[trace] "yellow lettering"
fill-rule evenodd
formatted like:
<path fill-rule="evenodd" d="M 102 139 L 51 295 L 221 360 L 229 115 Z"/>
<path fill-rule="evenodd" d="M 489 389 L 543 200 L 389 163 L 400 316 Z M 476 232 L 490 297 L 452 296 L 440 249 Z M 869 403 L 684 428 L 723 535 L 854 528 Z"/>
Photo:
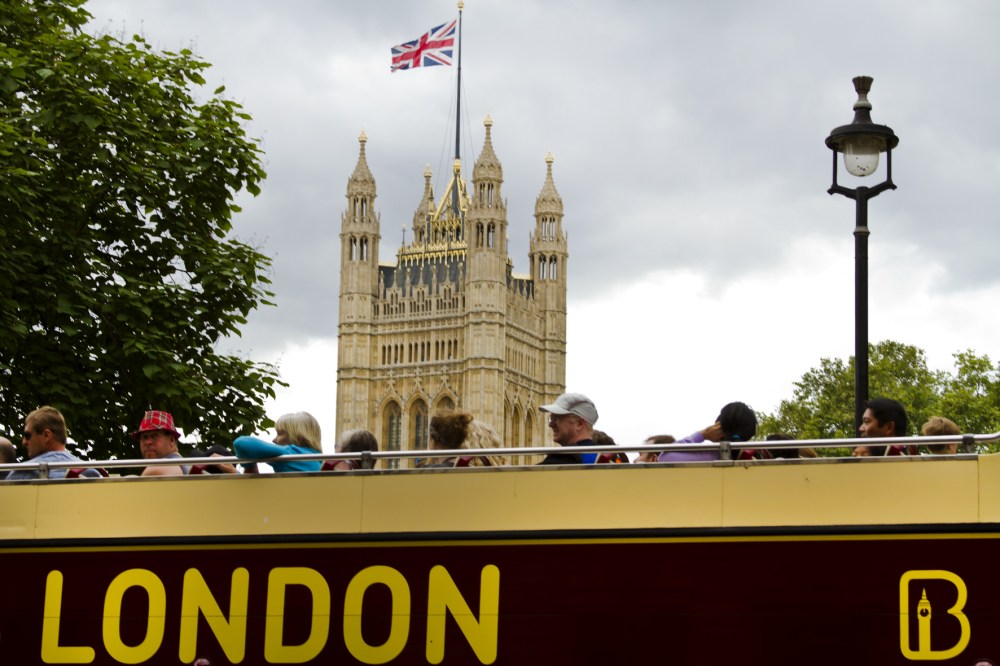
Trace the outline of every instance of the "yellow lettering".
<path fill-rule="evenodd" d="M 371 566 L 361 571 L 352 578 L 345 593 L 344 612 L 344 632 L 345 644 L 351 654 L 358 660 L 366 664 L 384 664 L 397 657 L 403 650 L 408 638 L 410 619 L 410 592 L 408 584 L 400 572 L 388 566 Z M 389 588 L 392 598 L 391 626 L 389 636 L 385 643 L 379 646 L 371 646 L 362 637 L 362 609 L 364 595 L 368 588 L 375 584 L 384 584 Z"/>
<path fill-rule="evenodd" d="M 106 592 L 103 619 L 103 636 L 105 648 L 112 659 L 124 664 L 137 664 L 149 660 L 160 648 L 164 636 L 166 605 L 166 592 L 162 582 L 152 571 L 141 569 L 132 569 L 119 574 L 110 584 Z M 131 587 L 141 587 L 146 591 L 149 600 L 148 607 L 147 630 L 144 638 L 137 646 L 128 646 L 120 639 L 122 602 L 125 592 Z"/>
<path fill-rule="evenodd" d="M 72 647 L 59 645 L 59 634 L 61 615 L 61 604 L 63 584 L 63 577 L 60 571 L 54 570 L 47 575 L 44 604 L 41 648 L 41 657 L 43 662 L 47 664 L 84 664 L 93 662 L 95 658 L 95 650 L 90 647 Z"/>
<path fill-rule="evenodd" d="M 192 568 L 185 571 L 182 597 L 179 654 L 181 663 L 191 663 L 196 659 L 198 618 L 199 612 L 203 615 L 229 662 L 236 664 L 241 663 L 245 656 L 249 586 L 249 574 L 246 568 L 237 568 L 232 574 L 228 621 L 200 572 Z"/>
<path fill-rule="evenodd" d="M 314 569 L 299 567 L 273 568 L 268 576 L 267 613 L 265 631 L 265 659 L 270 663 L 304 663 L 315 659 L 326 645 L 329 633 L 331 602 L 331 597 L 329 587 L 324 577 Z M 309 635 L 306 641 L 300 645 L 285 645 L 283 641 L 283 631 L 285 596 L 285 588 L 290 585 L 304 585 L 312 595 L 312 621 Z"/>
<path fill-rule="evenodd" d="M 971 637 L 971 629 L 969 619 L 963 612 L 967 599 L 967 588 L 963 580 L 957 575 L 949 571 L 941 570 L 912 570 L 904 573 L 900 580 L 899 594 L 900 602 L 900 649 L 905 658 L 912 660 L 944 660 L 953 658 L 962 652 L 967 646 Z M 918 632 L 918 650 L 911 650 L 910 621 L 911 607 L 909 591 L 910 582 L 914 580 L 946 580 L 956 587 L 957 594 L 956 603 L 946 612 L 956 618 L 961 629 L 959 641 L 951 648 L 944 650 L 931 650 L 930 634 L 932 625 L 932 605 L 924 590 L 921 599 L 916 605 Z"/>
<path fill-rule="evenodd" d="M 443 661 L 445 652 L 446 613 L 450 611 L 480 662 L 484 664 L 493 664 L 497 656 L 499 609 L 499 569 L 493 565 L 487 565 L 482 569 L 481 576 L 479 615 L 478 622 L 448 571 L 442 566 L 435 566 L 431 569 L 429 579 L 426 656 L 429 663 L 438 664 Z"/>

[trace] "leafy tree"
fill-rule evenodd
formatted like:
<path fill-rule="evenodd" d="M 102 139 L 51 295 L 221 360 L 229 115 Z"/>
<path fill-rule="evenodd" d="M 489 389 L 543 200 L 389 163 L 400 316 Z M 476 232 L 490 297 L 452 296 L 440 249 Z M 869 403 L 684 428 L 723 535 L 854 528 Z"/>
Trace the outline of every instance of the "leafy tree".
<path fill-rule="evenodd" d="M 821 358 L 820 367 L 811 369 L 795 384 L 794 399 L 781 402 L 776 412 L 762 417 L 762 432 L 782 431 L 806 439 L 850 438 L 855 436 L 854 391 L 854 357 L 847 360 Z M 905 405 L 911 420 L 911 431 L 914 423 L 921 423 L 932 414 L 938 405 L 943 376 L 928 369 L 924 352 L 918 348 L 892 341 L 885 341 L 869 346 L 869 396 L 874 397 L 892 397 Z"/>
<path fill-rule="evenodd" d="M 89 35 L 82 30 L 90 18 L 81 1 L 7 0 L 0 5 L 0 246 L 5 251 L 0 266 L 0 429 L 18 432 L 27 411 L 47 403 L 63 411 L 80 450 L 94 457 L 137 454 L 127 434 L 148 407 L 170 410 L 186 433 L 195 431 L 205 440 L 228 441 L 236 433 L 269 426 L 262 404 L 279 382 L 275 367 L 215 352 L 221 338 L 237 333 L 248 312 L 269 299 L 268 258 L 230 236 L 235 195 L 244 189 L 255 196 L 264 177 L 259 146 L 244 133 L 243 122 L 250 119 L 236 103 L 222 97 L 222 87 L 209 95 L 201 92 L 206 64 L 188 51 L 156 52 L 139 35 L 127 40 Z"/>
<path fill-rule="evenodd" d="M 987 356 L 977 356 L 971 350 L 955 354 L 956 374 L 929 370 L 925 354 L 920 348 L 892 341 L 883 341 L 869 347 L 869 394 L 873 397 L 890 397 L 898 400 L 906 407 L 910 422 L 910 434 L 918 434 L 919 426 L 934 414 L 952 418 L 966 433 L 991 433 L 1000 430 L 1000 371 Z M 819 367 L 810 369 L 795 384 L 793 398 L 781 402 L 774 414 L 760 414 L 761 433 L 786 432 L 802 439 L 854 438 L 854 360 L 852 356 L 847 362 L 839 359 L 821 359 Z"/>
<path fill-rule="evenodd" d="M 976 356 L 972 350 L 954 354 L 956 369 L 956 375 L 948 378 L 941 402 L 941 413 L 948 416 L 966 433 L 991 433 L 1000 431 L 1000 368 L 994 366 L 988 356 Z"/>

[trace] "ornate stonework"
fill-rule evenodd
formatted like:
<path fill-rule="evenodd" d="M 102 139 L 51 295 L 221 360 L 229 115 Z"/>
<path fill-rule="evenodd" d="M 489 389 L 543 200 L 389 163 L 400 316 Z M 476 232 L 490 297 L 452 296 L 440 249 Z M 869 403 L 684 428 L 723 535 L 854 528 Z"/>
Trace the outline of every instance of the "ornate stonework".
<path fill-rule="evenodd" d="M 338 369 L 337 382 L 337 433 L 360 427 L 375 433 L 383 449 L 426 449 L 428 419 L 436 410 L 460 408 L 495 427 L 509 447 L 540 446 L 549 442 L 546 421 L 537 406 L 553 401 L 565 388 L 566 291 L 567 237 L 562 227 L 563 205 L 552 178 L 552 155 L 546 156 L 546 177 L 536 203 L 529 251 L 530 275 L 515 275 L 507 249 L 508 225 L 506 203 L 501 194 L 503 171 L 491 142 L 492 120 L 487 116 L 484 146 L 474 166 L 471 188 L 466 188 L 457 159 L 445 195 L 435 200 L 429 167 L 424 171 L 425 189 L 413 217 L 411 242 L 402 245 L 393 264 L 379 264 L 380 219 L 374 208 L 376 185 L 364 154 L 367 138 L 362 132 L 358 162 L 347 186 L 347 207 L 342 216 Z"/>

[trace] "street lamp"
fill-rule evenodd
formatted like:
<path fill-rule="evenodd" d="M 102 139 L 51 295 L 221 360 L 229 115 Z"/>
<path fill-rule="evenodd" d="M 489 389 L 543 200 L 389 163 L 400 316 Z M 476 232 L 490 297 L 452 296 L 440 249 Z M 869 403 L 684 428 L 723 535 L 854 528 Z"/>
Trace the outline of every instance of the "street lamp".
<path fill-rule="evenodd" d="M 833 180 L 828 194 L 841 194 L 856 201 L 855 253 L 855 433 L 859 436 L 862 417 L 868 397 L 868 324 L 867 247 L 869 232 L 867 221 L 868 200 L 888 189 L 897 189 L 892 180 L 891 150 L 898 144 L 898 138 L 889 127 L 872 123 L 870 113 L 872 106 L 867 98 L 873 79 L 867 76 L 859 76 L 852 79 L 859 98 L 854 105 L 855 116 L 852 123 L 835 128 L 826 139 L 826 144 L 833 152 Z M 837 154 L 842 152 L 847 172 L 858 177 L 866 177 L 876 172 L 881 152 L 886 152 L 886 180 L 873 187 L 846 188 L 837 183 Z"/>

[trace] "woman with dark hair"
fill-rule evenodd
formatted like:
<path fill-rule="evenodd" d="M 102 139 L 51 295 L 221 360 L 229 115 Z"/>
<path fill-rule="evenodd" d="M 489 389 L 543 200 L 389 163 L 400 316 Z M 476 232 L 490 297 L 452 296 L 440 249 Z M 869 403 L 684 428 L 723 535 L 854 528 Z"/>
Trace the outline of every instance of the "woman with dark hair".
<path fill-rule="evenodd" d="M 715 422 L 711 425 L 678 441 L 677 444 L 690 443 L 696 444 L 706 441 L 719 442 L 723 441 L 732 442 L 747 442 L 756 434 L 757 420 L 754 412 L 747 404 L 740 402 L 733 402 L 724 406 Z M 658 456 L 658 462 L 677 462 L 710 461 L 720 459 L 717 451 L 692 452 L 674 451 L 665 451 Z"/>
<path fill-rule="evenodd" d="M 378 451 L 378 442 L 374 435 L 369 431 L 361 429 L 347 431 L 341 434 L 336 443 L 335 448 L 335 453 L 358 453 Z M 352 458 L 334 461 L 330 460 L 323 464 L 323 470 L 348 471 L 362 469 L 361 460 Z"/>

